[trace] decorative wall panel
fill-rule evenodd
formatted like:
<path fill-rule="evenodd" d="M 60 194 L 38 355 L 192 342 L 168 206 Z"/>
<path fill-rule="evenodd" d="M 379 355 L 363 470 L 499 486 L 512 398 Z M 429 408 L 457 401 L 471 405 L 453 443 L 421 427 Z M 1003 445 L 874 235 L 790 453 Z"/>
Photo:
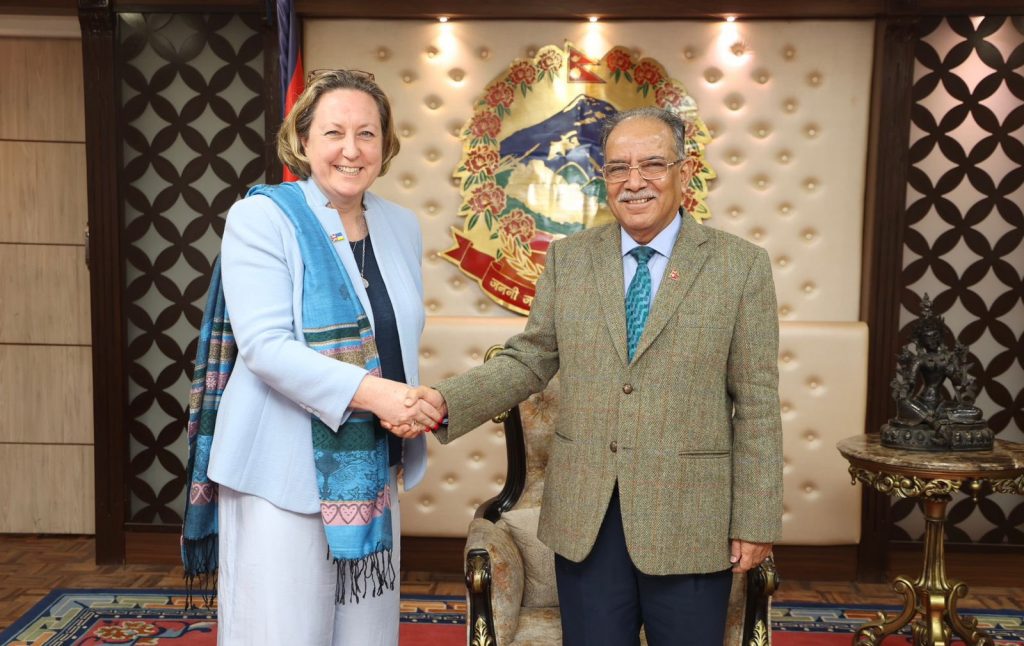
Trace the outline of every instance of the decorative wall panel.
<path fill-rule="evenodd" d="M 81 42 L 76 39 L 36 38 L 0 38 L 0 78 L 3 84 L 0 96 L 0 140 L 84 142 L 83 91 Z"/>
<path fill-rule="evenodd" d="M 94 458 L 92 444 L 42 444 L 0 443 L 0 491 L 5 492 L 0 498 L 0 517 L 4 533 L 91 534 L 95 531 L 94 478 Z"/>
<path fill-rule="evenodd" d="M 119 14 L 123 140 L 123 187 L 127 259 L 130 469 L 130 522 L 179 524 L 184 502 L 187 400 L 197 333 L 213 258 L 217 255 L 227 209 L 252 185 L 261 181 L 263 173 L 264 128 L 263 29 L 259 17 L 227 14 L 203 15 Z"/>
<path fill-rule="evenodd" d="M 0 140 L 0 195 L 5 196 L 0 206 L 0 242 L 47 244 L 84 245 L 84 232 L 87 220 L 86 185 L 86 157 L 84 144 L 77 143 Z"/>
<path fill-rule="evenodd" d="M 0 493 L 0 532 L 66 533 L 81 534 L 94 532 L 93 431 L 89 273 L 85 263 L 84 232 L 87 219 L 82 50 L 77 17 L 51 18 L 27 15 L 0 17 L 0 229 Z"/>
<path fill-rule="evenodd" d="M 82 246 L 46 244 L 0 244 L 0 316 L 0 343 L 15 344 L 91 345 L 89 288 L 88 271 L 85 265 L 85 252 Z"/>
<path fill-rule="evenodd" d="M 901 336 L 909 340 L 911 322 L 919 314 L 921 297 L 927 293 L 958 341 L 971 347 L 970 357 L 980 390 L 977 401 L 1000 440 L 1024 441 L 1024 234 L 1024 17 L 929 18 L 920 25 L 914 81 L 907 216 L 902 282 Z M 950 541 L 1024 544 L 1024 504 L 1018 496 L 996 495 L 982 497 L 977 504 L 960 494 L 951 506 L 946 531 Z M 911 500 L 893 504 L 895 539 L 921 538 L 924 528 Z"/>
<path fill-rule="evenodd" d="M 452 21 L 444 24 L 425 21 L 306 20 L 304 59 L 307 69 L 338 67 L 370 70 L 393 101 L 402 147 L 387 176 L 376 181 L 372 190 L 414 210 L 421 218 L 425 243 L 424 276 L 428 316 L 516 316 L 501 309 L 455 266 L 436 255 L 452 246 L 451 227 L 462 229 L 460 193 L 451 183 L 463 149 L 459 134 L 487 85 L 517 58 L 531 58 L 543 45 L 572 43 L 594 61 L 619 44 L 638 58 L 653 57 L 692 95 L 715 140 L 707 146 L 707 160 L 717 172 L 708 201 L 713 216 L 708 223 L 764 245 L 773 259 L 782 320 L 854 321 L 859 316 L 860 268 L 873 27 L 869 21 L 718 22 Z"/>
<path fill-rule="evenodd" d="M 88 346 L 28 344 L 0 344 L 0 443 L 13 443 L 49 445 L 66 444 L 93 445 L 91 350 Z M 50 487 L 49 492 L 58 498 L 59 492 Z"/>

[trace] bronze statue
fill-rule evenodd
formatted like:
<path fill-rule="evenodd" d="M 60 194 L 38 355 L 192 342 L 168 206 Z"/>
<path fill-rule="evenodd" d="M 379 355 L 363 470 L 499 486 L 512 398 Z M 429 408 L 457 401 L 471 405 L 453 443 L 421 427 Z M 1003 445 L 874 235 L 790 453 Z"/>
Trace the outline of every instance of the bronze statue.
<path fill-rule="evenodd" d="M 897 415 L 881 428 L 881 442 L 885 447 L 932 451 L 990 450 L 993 445 L 993 433 L 987 426 L 981 410 L 974 405 L 977 388 L 975 379 L 969 372 L 968 347 L 958 342 L 950 350 L 943 341 L 945 326 L 942 318 L 933 312 L 931 302 L 926 293 L 922 301 L 920 318 L 914 323 L 912 340 L 901 348 L 897 361 L 897 373 L 891 383 L 893 397 L 897 403 Z M 949 397 L 943 387 L 947 379 L 952 386 L 953 396 Z"/>

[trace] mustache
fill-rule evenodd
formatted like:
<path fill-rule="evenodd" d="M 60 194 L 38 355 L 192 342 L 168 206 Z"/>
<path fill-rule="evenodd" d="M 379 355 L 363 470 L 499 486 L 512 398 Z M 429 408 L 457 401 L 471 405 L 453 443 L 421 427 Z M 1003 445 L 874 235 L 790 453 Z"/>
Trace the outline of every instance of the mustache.
<path fill-rule="evenodd" d="M 658 196 L 653 192 L 649 190 L 642 190 L 635 192 L 633 192 L 625 188 L 616 201 L 621 202 L 640 199 L 654 199 Z"/>

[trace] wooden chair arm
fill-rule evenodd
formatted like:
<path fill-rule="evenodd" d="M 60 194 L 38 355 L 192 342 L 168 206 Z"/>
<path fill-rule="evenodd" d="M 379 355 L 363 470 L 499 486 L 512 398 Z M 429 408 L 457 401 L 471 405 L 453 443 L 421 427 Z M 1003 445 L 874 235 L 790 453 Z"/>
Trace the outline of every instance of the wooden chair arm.
<path fill-rule="evenodd" d="M 465 552 L 465 572 L 468 602 L 468 621 L 471 646 L 506 644 L 517 631 L 525 581 L 525 570 L 521 555 L 508 531 L 484 519 L 474 519 L 470 525 Z"/>
<path fill-rule="evenodd" d="M 771 597 L 778 588 L 781 582 L 772 556 L 770 556 L 756 568 L 747 573 L 747 590 L 742 645 L 747 646 L 767 646 L 771 643 L 770 604 Z"/>

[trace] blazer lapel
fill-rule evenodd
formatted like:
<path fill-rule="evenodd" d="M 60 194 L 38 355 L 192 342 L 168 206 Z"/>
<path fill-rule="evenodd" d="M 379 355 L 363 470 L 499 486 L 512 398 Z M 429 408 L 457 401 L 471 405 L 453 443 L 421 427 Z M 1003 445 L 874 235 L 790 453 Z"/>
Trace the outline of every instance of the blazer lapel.
<path fill-rule="evenodd" d="M 620 237 L 620 230 L 618 226 L 607 226 L 600 243 L 590 248 L 598 297 L 604 312 L 606 325 L 614 346 L 624 366 L 628 362 L 624 297 L 624 279 Z"/>
<path fill-rule="evenodd" d="M 300 182 L 307 197 L 307 202 L 328 235 L 335 233 L 345 233 L 345 238 L 333 242 L 334 247 L 348 276 L 357 297 L 372 326 L 374 323 L 373 314 L 366 291 L 363 285 L 357 262 L 354 257 L 345 231 L 340 216 L 337 211 L 327 205 L 326 198 L 313 179 L 309 179 Z"/>
<path fill-rule="evenodd" d="M 680 231 L 654 301 L 651 311 L 634 356 L 634 361 L 638 359 L 665 327 L 689 290 L 707 258 L 707 250 L 704 244 L 708 238 L 702 226 L 695 221 L 692 216 L 684 212 Z M 621 281 L 621 259 L 620 261 L 620 283 Z M 625 330 L 623 326 L 623 340 L 625 335 Z"/>

